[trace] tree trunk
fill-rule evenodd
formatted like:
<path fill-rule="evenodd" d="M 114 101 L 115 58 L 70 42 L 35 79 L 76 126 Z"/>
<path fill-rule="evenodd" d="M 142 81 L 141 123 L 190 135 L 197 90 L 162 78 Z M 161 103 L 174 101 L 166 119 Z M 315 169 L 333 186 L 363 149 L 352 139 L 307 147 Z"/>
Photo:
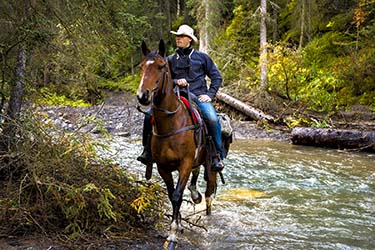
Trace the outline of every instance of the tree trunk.
<path fill-rule="evenodd" d="M 260 36 L 260 86 L 262 90 L 266 90 L 268 88 L 267 79 L 267 29 L 266 25 L 267 7 L 267 0 L 261 0 L 261 15 Z"/>
<path fill-rule="evenodd" d="M 303 46 L 304 31 L 305 19 L 305 0 L 302 0 L 301 11 L 301 16 L 300 31 L 299 48 L 299 50 L 301 50 Z"/>
<path fill-rule="evenodd" d="M 24 47 L 20 46 L 17 56 L 17 62 L 15 70 L 15 82 L 11 87 L 10 98 L 8 107 L 7 112 L 7 116 L 5 117 L 4 128 L 1 135 L 0 142 L 0 147 L 4 148 L 8 148 L 12 143 L 15 137 L 16 131 L 16 125 L 14 122 L 19 115 L 22 107 L 22 101 L 24 96 L 25 86 L 25 79 L 26 57 L 26 51 Z"/>
<path fill-rule="evenodd" d="M 275 122 L 275 118 L 269 115 L 263 113 L 262 111 L 248 105 L 220 91 L 219 91 L 216 96 L 217 99 L 227 104 L 241 112 L 248 116 L 254 120 L 260 120 L 264 119 L 273 123 Z"/>
<path fill-rule="evenodd" d="M 292 131 L 292 139 L 293 144 L 305 145 L 325 147 L 344 149 L 354 149 L 375 151 L 375 131 L 350 130 L 334 129 L 305 128 L 294 128 Z"/>
<path fill-rule="evenodd" d="M 22 100 L 24 95 L 25 87 L 25 79 L 26 57 L 26 51 L 25 49 L 22 45 L 19 49 L 17 57 L 17 62 L 15 70 L 15 83 L 12 85 L 11 90 L 10 99 L 7 113 L 8 117 L 10 120 L 14 120 L 19 114 L 22 106 Z"/>
<path fill-rule="evenodd" d="M 166 1 L 165 3 L 166 5 L 165 10 L 166 8 L 167 21 L 168 25 L 167 23 L 168 30 L 172 30 L 172 23 L 171 6 L 170 1 Z M 168 41 L 172 40 L 169 38 L 171 38 L 171 34 L 172 33 L 168 32 L 167 31 Z"/>
<path fill-rule="evenodd" d="M 208 53 L 209 44 L 208 25 L 210 13 L 209 4 L 209 0 L 203 0 L 202 5 L 203 5 L 204 13 L 203 17 L 204 16 L 203 20 L 201 20 L 200 36 L 199 41 L 199 49 L 201 52 Z"/>
<path fill-rule="evenodd" d="M 306 2 L 307 6 L 307 12 L 306 10 L 307 16 L 307 36 L 308 42 L 312 40 L 312 21 L 311 23 L 312 16 L 312 12 L 311 7 L 312 9 L 312 2 L 314 1 L 308 1 Z"/>
<path fill-rule="evenodd" d="M 272 34 L 273 32 L 272 39 L 272 43 L 275 45 L 279 38 L 278 21 L 279 9 L 280 7 L 278 5 L 274 4 L 273 7 L 273 29 Z"/>

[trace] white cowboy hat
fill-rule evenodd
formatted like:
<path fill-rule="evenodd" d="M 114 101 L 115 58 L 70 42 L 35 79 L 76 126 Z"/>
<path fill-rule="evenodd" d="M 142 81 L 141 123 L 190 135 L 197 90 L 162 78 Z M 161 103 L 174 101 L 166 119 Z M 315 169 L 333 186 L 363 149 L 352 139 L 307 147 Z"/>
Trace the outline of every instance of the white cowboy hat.
<path fill-rule="evenodd" d="M 177 35 L 177 36 L 181 35 L 185 35 L 190 37 L 196 44 L 198 41 L 197 37 L 194 35 L 194 31 L 190 26 L 183 24 L 185 25 L 181 25 L 178 29 L 177 32 L 173 31 L 169 31 L 173 34 Z"/>

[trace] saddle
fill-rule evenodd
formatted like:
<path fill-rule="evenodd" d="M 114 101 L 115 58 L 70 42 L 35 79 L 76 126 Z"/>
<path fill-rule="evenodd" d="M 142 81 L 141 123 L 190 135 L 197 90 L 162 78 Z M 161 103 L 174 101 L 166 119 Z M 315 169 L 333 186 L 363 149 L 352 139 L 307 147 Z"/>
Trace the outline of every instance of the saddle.
<path fill-rule="evenodd" d="M 196 155 L 197 157 L 197 153 L 200 148 L 206 145 L 206 136 L 204 136 L 208 134 L 208 131 L 203 119 L 202 118 L 200 114 L 198 106 L 191 102 L 190 98 L 188 99 L 183 96 L 179 95 L 179 98 L 189 111 L 192 120 L 195 127 L 194 130 L 194 138 L 196 146 Z"/>
<path fill-rule="evenodd" d="M 209 162 L 210 160 L 211 162 L 212 156 L 217 155 L 217 151 L 212 139 L 208 134 L 208 130 L 206 125 L 200 114 L 199 107 L 193 102 L 190 100 L 192 99 L 189 92 L 187 93 L 188 97 L 182 96 L 178 90 L 176 93 L 179 98 L 188 109 L 193 122 L 195 126 L 195 130 L 194 137 L 196 145 L 196 152 L 202 147 L 206 147 L 207 149 Z M 233 130 L 231 125 L 229 116 L 223 113 L 218 113 L 219 121 L 221 125 L 222 131 L 222 140 L 223 152 L 226 158 L 229 149 L 229 145 L 233 142 Z"/>

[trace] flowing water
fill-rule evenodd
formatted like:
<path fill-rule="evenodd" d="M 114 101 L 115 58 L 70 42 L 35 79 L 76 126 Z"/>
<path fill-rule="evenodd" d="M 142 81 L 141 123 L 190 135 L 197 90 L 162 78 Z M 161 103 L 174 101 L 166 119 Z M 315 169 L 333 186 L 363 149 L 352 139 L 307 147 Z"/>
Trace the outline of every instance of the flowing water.
<path fill-rule="evenodd" d="M 276 249 L 346 249 L 375 249 L 375 155 L 293 145 L 286 143 L 264 140 L 237 140 L 231 146 L 224 172 L 226 184 L 219 184 L 211 216 L 205 216 L 203 212 L 199 215 L 207 230 L 185 228 L 184 237 L 204 245 L 206 249 L 263 249 L 267 250 Z M 143 179 L 144 167 L 134 159 L 141 151 L 140 142 L 126 143 L 117 138 L 117 144 L 125 154 L 119 152 L 114 149 L 116 160 L 130 170 L 135 172 Z M 182 211 L 183 216 L 192 212 L 192 205 L 183 202 Z M 197 211 L 204 209 L 204 204 L 193 208 Z M 200 190 L 204 193 L 204 183 L 200 182 Z"/>

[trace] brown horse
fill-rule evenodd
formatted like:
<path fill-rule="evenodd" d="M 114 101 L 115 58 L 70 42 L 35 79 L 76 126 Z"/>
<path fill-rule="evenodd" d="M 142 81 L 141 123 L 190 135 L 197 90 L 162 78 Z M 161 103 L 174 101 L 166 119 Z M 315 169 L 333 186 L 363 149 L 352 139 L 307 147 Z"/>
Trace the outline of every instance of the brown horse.
<path fill-rule="evenodd" d="M 189 188 L 192 198 L 195 203 L 200 203 L 202 199 L 201 195 L 197 190 L 196 185 L 199 173 L 199 167 L 204 164 L 205 170 L 205 179 L 207 184 L 205 193 L 206 205 L 206 212 L 209 216 L 211 212 L 212 196 L 216 189 L 217 172 L 212 171 L 210 165 L 209 157 L 207 157 L 207 150 L 205 146 L 196 145 L 194 137 L 195 129 L 189 110 L 175 94 L 169 67 L 168 63 L 165 57 L 165 44 L 161 39 L 158 51 L 150 51 L 144 42 L 141 44 L 142 51 L 145 56 L 141 64 L 142 76 L 137 93 L 137 97 L 140 104 L 145 105 L 151 104 L 151 109 L 153 117 L 153 131 L 151 139 L 151 152 L 153 160 L 157 165 L 158 172 L 166 184 L 168 192 L 168 196 L 173 208 L 173 212 L 169 235 L 165 244 L 170 249 L 174 249 L 177 245 L 177 236 L 182 230 L 180 214 L 180 209 L 184 190 L 191 174 L 192 177 Z M 174 171 L 179 171 L 178 180 L 175 187 L 172 173 Z"/>

